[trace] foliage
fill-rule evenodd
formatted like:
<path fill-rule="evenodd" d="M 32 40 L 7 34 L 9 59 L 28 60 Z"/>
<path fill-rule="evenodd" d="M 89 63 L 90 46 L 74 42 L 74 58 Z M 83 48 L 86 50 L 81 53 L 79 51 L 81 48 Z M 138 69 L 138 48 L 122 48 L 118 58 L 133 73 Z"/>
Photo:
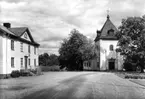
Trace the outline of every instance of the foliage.
<path fill-rule="evenodd" d="M 45 53 L 40 55 L 39 56 L 39 65 L 44 66 L 49 66 L 58 65 L 59 64 L 58 61 L 58 56 L 54 54 L 47 55 L 49 54 Z"/>
<path fill-rule="evenodd" d="M 136 66 L 140 66 L 141 67 L 141 71 L 142 73 L 144 68 L 145 54 L 145 41 L 144 43 L 145 39 L 145 19 L 141 17 L 128 17 L 127 19 L 123 19 L 122 21 L 122 25 L 119 27 L 119 31 L 116 36 L 118 37 L 119 41 L 118 45 L 120 46 L 119 49 L 119 50 L 124 57 L 125 61 L 128 62 L 132 63 L 136 63 Z"/>
<path fill-rule="evenodd" d="M 83 61 L 91 58 L 94 56 L 92 51 L 93 47 L 93 46 L 87 38 L 87 37 L 80 33 L 79 32 L 78 30 L 74 29 L 73 29 L 70 34 L 70 37 L 68 39 L 64 39 L 59 50 L 59 54 L 60 54 L 59 58 L 59 62 L 61 66 L 61 68 L 65 67 L 69 70 L 82 70 L 83 68 Z"/>
<path fill-rule="evenodd" d="M 16 77 L 20 77 L 20 72 L 17 70 L 13 70 L 11 74 L 11 77 L 16 78 Z"/>
<path fill-rule="evenodd" d="M 60 66 L 40 66 L 40 67 L 43 72 L 54 71 L 60 71 Z"/>

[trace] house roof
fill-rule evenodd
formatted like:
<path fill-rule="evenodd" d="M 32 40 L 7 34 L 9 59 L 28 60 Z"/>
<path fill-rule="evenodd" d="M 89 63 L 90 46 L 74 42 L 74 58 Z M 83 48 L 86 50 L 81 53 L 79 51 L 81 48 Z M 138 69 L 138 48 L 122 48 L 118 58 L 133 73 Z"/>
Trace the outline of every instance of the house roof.
<path fill-rule="evenodd" d="M 21 41 L 29 43 L 35 45 L 39 46 L 39 44 L 35 42 L 28 28 L 26 27 L 18 27 L 14 28 L 8 28 L 9 30 L 10 31 L 14 33 L 18 38 L 19 36 L 19 38 Z M 30 38 L 31 42 L 26 40 L 20 37 L 26 32 L 27 32 Z"/>
<path fill-rule="evenodd" d="M 16 28 L 9 28 L 9 30 L 15 34 L 15 35 L 20 37 L 21 36 L 22 36 L 24 32 L 29 28 L 25 27 L 18 27 Z"/>
<path fill-rule="evenodd" d="M 23 27 L 11 28 L 7 28 L 4 26 L 0 25 L 0 29 L 1 33 L 5 34 L 7 36 L 12 37 L 10 38 L 16 39 L 23 42 L 34 45 L 34 46 L 38 46 L 40 45 L 36 42 L 34 40 L 28 28 L 27 27 Z M 30 37 L 30 39 L 31 41 L 26 40 L 20 37 L 26 32 L 27 32 L 29 37 Z M 9 35 L 6 34 L 11 34 Z"/>
<path fill-rule="evenodd" d="M 108 39 L 113 40 L 117 39 L 115 35 L 117 31 L 117 29 L 113 23 L 111 21 L 109 15 L 107 15 L 107 19 L 102 28 L 100 31 L 97 31 L 97 38 L 96 36 L 95 41 L 99 40 L 100 39 L 105 39 L 110 40 Z M 114 34 L 110 36 L 109 34 L 108 36 L 108 32 L 109 30 L 113 30 L 114 32 Z"/>
<path fill-rule="evenodd" d="M 0 25 L 0 30 L 1 30 L 9 34 L 14 35 L 16 35 L 14 33 L 10 31 L 5 27 L 4 26 Z"/>

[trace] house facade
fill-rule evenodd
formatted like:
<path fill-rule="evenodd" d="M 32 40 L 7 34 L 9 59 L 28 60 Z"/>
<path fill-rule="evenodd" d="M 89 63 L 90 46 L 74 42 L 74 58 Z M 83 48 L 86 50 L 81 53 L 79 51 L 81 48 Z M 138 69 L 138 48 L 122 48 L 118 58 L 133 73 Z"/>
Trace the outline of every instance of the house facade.
<path fill-rule="evenodd" d="M 4 26 L 0 26 L 0 59 L 0 75 L 2 76 L 9 75 L 13 70 L 30 69 L 35 69 L 38 65 L 38 52 L 39 44 L 35 42 L 28 28 L 26 27 L 11 28 L 11 24 L 9 23 L 4 23 Z"/>
<path fill-rule="evenodd" d="M 84 69 L 87 70 L 121 70 L 123 69 L 122 64 L 123 66 L 123 56 L 119 55 L 121 54 L 116 51 L 116 50 L 118 42 L 118 40 L 116 36 L 115 36 L 117 32 L 117 29 L 113 23 L 111 22 L 110 17 L 111 16 L 107 15 L 107 19 L 101 30 L 97 30 L 97 36 L 94 41 L 95 41 L 96 53 L 97 53 L 96 57 L 92 60 L 86 61 L 84 63 Z"/>

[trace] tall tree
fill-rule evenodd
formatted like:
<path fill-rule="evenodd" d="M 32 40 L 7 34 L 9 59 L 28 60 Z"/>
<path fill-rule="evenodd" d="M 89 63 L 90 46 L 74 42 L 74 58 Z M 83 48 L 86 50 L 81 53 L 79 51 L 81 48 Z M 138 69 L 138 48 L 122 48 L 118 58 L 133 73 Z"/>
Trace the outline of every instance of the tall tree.
<path fill-rule="evenodd" d="M 91 57 L 91 54 L 89 57 L 89 53 L 91 48 L 89 43 L 87 37 L 81 34 L 81 32 L 80 34 L 78 30 L 74 29 L 73 29 L 70 34 L 70 37 L 68 39 L 64 39 L 59 50 L 59 54 L 60 54 L 59 58 L 59 62 L 62 68 L 63 67 L 67 67 L 68 70 L 82 70 L 83 68 L 83 60 Z M 86 54 L 86 58 L 84 54 L 84 53 L 87 52 Z M 89 48 L 90 46 L 90 50 Z"/>
<path fill-rule="evenodd" d="M 120 51 L 123 56 L 124 54 L 125 60 L 125 61 L 129 61 L 134 63 L 138 63 L 135 65 L 139 65 L 141 69 L 141 72 L 143 72 L 145 60 L 145 19 L 142 17 L 127 17 L 129 18 L 125 19 L 122 20 L 122 24 L 119 28 L 119 32 L 117 34 L 118 39 L 119 37 L 119 41 L 118 45 L 121 47 L 119 47 L 119 51 Z"/>

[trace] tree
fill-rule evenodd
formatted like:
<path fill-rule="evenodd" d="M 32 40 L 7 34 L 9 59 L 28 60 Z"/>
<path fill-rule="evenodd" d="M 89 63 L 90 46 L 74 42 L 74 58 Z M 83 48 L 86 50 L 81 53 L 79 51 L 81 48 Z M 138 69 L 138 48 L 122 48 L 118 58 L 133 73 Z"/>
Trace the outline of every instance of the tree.
<path fill-rule="evenodd" d="M 40 55 L 39 56 L 39 65 L 44 66 L 49 66 L 58 65 L 59 64 L 58 61 L 58 56 L 54 54 L 47 55 L 49 54 L 45 53 Z"/>
<path fill-rule="evenodd" d="M 80 33 L 79 32 L 78 30 L 74 29 L 73 29 L 70 34 L 70 37 L 68 39 L 64 39 L 59 50 L 59 54 L 60 54 L 59 58 L 59 62 L 62 68 L 65 67 L 69 70 L 83 70 L 83 61 L 86 59 L 90 58 L 91 56 L 89 52 L 90 52 L 91 46 L 89 43 L 89 42 L 86 36 L 85 36 Z M 84 54 L 85 53 L 87 54 Z"/>
<path fill-rule="evenodd" d="M 136 66 L 139 66 L 141 68 L 141 72 L 143 72 L 144 67 L 145 55 L 145 19 L 142 17 L 128 17 L 127 19 L 123 19 L 122 21 L 122 25 L 119 27 L 119 31 L 116 36 L 117 36 L 119 40 L 118 44 L 120 47 L 119 46 L 119 51 L 120 51 L 123 56 L 124 54 L 125 60 L 126 61 L 132 63 L 136 63 Z"/>

